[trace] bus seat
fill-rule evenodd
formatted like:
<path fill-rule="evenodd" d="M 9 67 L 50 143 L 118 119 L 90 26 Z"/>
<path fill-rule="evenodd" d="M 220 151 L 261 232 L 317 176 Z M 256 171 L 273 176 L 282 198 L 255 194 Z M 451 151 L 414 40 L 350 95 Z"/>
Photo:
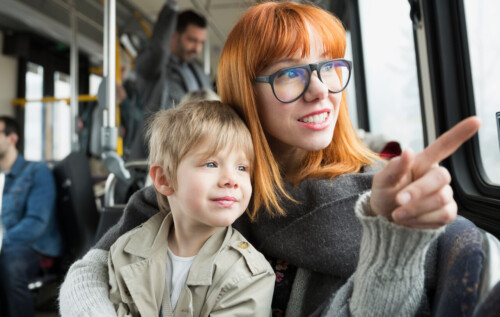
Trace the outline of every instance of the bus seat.
<path fill-rule="evenodd" d="M 106 233 L 108 229 L 118 222 L 124 211 L 125 205 L 117 205 L 109 207 L 104 207 L 101 213 L 97 230 L 95 237 L 95 243 Z"/>
<path fill-rule="evenodd" d="M 41 275 L 29 283 L 28 288 L 34 293 L 37 309 L 46 306 L 53 309 L 58 307 L 56 302 L 58 286 L 70 265 L 78 258 L 84 255 L 93 245 L 99 218 L 93 190 L 93 186 L 88 159 L 84 154 L 73 152 L 53 167 L 53 174 L 55 179 L 57 195 L 56 208 L 63 244 L 63 255 L 57 259 L 54 264 L 48 266 L 41 262 Z M 41 260 L 48 260 L 42 256 Z"/>
<path fill-rule="evenodd" d="M 58 214 L 64 245 L 64 266 L 69 267 L 73 261 L 84 255 L 93 245 L 99 219 L 99 214 L 96 204 L 93 189 L 93 184 L 88 159 L 83 153 L 72 152 L 55 166 L 54 171 L 58 195 L 57 204 Z"/>
<path fill-rule="evenodd" d="M 488 317 L 492 317 L 500 315 L 500 282 L 496 282 L 498 283 L 487 293 L 485 297 L 480 303 L 477 308 L 475 312 L 475 316 Z M 497 269 L 498 271 L 498 266 Z"/>
<path fill-rule="evenodd" d="M 436 290 L 434 294 L 432 316 L 472 316 L 474 308 L 479 300 L 479 287 L 481 278 L 482 264 L 485 258 L 485 253 L 482 246 L 482 235 L 480 231 L 472 222 L 461 216 L 457 216 L 456 220 L 448 225 L 444 234 L 442 234 L 438 240 L 438 265 L 437 270 L 438 276 Z"/>
<path fill-rule="evenodd" d="M 104 207 L 102 210 L 95 238 L 96 243 L 106 232 L 112 226 L 117 223 L 123 213 L 123 211 L 128 200 L 136 191 L 152 183 L 148 173 L 148 161 L 144 160 L 138 160 L 136 161 L 130 161 L 125 163 L 125 168 L 130 171 L 131 179 L 130 183 L 121 182 L 113 173 L 109 173 L 105 186 Z"/>
<path fill-rule="evenodd" d="M 500 282 L 500 241 L 494 236 L 488 232 L 484 230 L 480 229 L 483 237 L 483 248 L 487 255 L 483 264 L 483 270 L 481 278 L 480 292 L 479 294 L 480 298 L 486 297 L 492 288 Z"/>

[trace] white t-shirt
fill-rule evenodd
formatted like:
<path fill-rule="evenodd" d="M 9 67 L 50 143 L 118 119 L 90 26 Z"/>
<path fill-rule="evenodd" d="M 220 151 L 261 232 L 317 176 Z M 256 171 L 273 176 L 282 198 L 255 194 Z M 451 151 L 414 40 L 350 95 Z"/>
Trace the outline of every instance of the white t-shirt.
<path fill-rule="evenodd" d="M 174 311 L 181 292 L 184 286 L 192 264 L 196 256 L 188 257 L 180 257 L 175 255 L 169 250 L 167 251 L 166 272 L 166 285 L 171 297 L 170 298 L 172 307 L 172 311 Z"/>

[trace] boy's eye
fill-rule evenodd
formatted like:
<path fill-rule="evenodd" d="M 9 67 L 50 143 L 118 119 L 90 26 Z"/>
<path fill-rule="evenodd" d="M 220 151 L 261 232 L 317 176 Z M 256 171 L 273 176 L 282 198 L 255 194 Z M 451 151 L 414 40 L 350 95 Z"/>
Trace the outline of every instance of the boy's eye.
<path fill-rule="evenodd" d="M 211 168 L 216 168 L 217 166 L 215 162 L 207 162 L 209 163 L 205 163 L 204 166 Z"/>
<path fill-rule="evenodd" d="M 240 166 L 236 169 L 238 169 L 238 171 L 243 171 L 243 172 L 247 171 L 247 167 L 245 166 Z"/>

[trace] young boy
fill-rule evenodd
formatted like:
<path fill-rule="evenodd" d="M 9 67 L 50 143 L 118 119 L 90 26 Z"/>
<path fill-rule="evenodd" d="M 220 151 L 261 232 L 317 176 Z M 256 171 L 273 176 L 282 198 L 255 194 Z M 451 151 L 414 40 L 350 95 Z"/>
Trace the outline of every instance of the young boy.
<path fill-rule="evenodd" d="M 111 247 L 109 255 L 109 272 L 110 296 L 119 316 L 251 316 L 270 316 L 275 279 L 274 272 L 264 256 L 254 249 L 240 233 L 230 226 L 247 208 L 252 192 L 251 179 L 254 157 L 253 145 L 249 131 L 240 117 L 228 106 L 216 101 L 194 101 L 182 104 L 176 108 L 159 112 L 154 115 L 148 129 L 150 174 L 156 191 L 160 212 L 143 224 L 120 237 Z"/>

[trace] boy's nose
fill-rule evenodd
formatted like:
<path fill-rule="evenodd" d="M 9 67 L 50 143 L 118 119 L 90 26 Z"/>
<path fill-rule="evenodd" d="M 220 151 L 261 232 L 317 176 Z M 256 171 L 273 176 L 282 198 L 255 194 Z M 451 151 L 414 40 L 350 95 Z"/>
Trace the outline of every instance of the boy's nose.
<path fill-rule="evenodd" d="M 219 186 L 223 187 L 232 188 L 238 188 L 238 183 L 236 177 L 232 174 L 234 173 L 226 172 L 222 175 L 219 181 Z"/>

